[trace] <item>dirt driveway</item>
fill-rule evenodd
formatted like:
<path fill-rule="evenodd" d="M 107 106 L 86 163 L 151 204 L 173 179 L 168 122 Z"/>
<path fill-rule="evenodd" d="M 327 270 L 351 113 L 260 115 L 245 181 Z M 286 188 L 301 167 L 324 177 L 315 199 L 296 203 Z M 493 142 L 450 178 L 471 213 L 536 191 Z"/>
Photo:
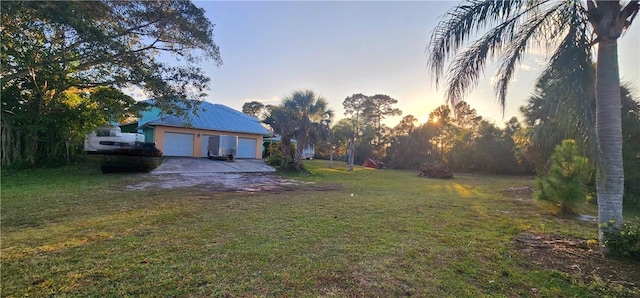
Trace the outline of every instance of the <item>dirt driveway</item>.
<path fill-rule="evenodd" d="M 198 187 L 209 190 L 226 192 L 231 191 L 244 191 L 248 192 L 267 191 L 279 191 L 293 188 L 300 184 L 297 181 L 283 178 L 273 174 L 274 168 L 265 164 L 263 160 L 248 160 L 238 159 L 231 161 L 210 160 L 205 158 L 175 157 L 165 157 L 162 165 L 149 174 L 145 174 L 145 179 L 141 182 L 127 186 L 127 190 L 140 190 L 157 188 L 164 189 Z"/>

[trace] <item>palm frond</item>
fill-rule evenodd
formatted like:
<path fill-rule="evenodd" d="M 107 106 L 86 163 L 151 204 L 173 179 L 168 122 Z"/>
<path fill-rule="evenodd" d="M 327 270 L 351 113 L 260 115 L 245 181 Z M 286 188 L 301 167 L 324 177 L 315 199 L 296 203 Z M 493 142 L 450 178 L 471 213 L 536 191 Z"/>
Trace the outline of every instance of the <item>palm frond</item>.
<path fill-rule="evenodd" d="M 521 27 L 523 21 L 528 20 L 530 16 L 539 14 L 539 9 L 544 7 L 544 2 L 536 3 L 534 5 L 522 7 L 517 11 L 512 12 L 510 15 L 503 15 L 506 19 L 480 38 L 454 59 L 449 70 L 447 89 L 446 93 L 447 97 L 447 102 L 454 105 L 461 101 L 466 91 L 472 89 L 475 85 L 485 66 L 487 59 L 492 59 L 496 56 L 500 55 L 504 48 L 513 43 L 516 36 L 516 29 Z M 436 73 L 435 78 L 439 81 L 439 74 Z"/>
<path fill-rule="evenodd" d="M 461 47 L 477 32 L 492 24 L 505 20 L 515 20 L 520 18 L 515 16 L 521 15 L 523 10 L 525 11 L 536 8 L 540 1 L 527 1 L 523 0 L 509 1 L 490 1 L 472 0 L 466 5 L 461 5 L 448 12 L 445 16 L 446 19 L 440 22 L 434 30 L 430 38 L 431 42 L 427 48 L 429 51 L 428 66 L 434 74 L 436 84 L 439 84 L 440 78 L 444 72 L 444 66 L 446 61 L 458 52 Z"/>
<path fill-rule="evenodd" d="M 592 62 L 591 41 L 587 27 L 582 23 L 576 23 L 569 28 L 567 34 L 550 60 L 548 65 L 539 78 L 539 82 L 546 85 L 547 90 L 553 97 L 549 102 L 551 110 L 555 112 L 555 116 L 561 129 L 565 132 L 565 136 L 576 140 L 580 146 L 590 158 L 591 163 L 602 164 L 600 149 L 596 136 L 595 121 L 595 72 Z"/>
<path fill-rule="evenodd" d="M 573 2 L 567 1 L 562 1 L 543 10 L 534 12 L 529 18 L 530 22 L 526 22 L 519 27 L 517 32 L 502 56 L 502 62 L 498 70 L 496 84 L 494 88 L 504 115 L 506 104 L 506 96 L 509 84 L 515 71 L 516 66 L 522 59 L 526 51 L 528 46 L 532 40 L 539 39 L 539 35 L 547 35 L 548 30 L 555 31 L 567 25 L 561 25 L 557 23 L 566 24 L 568 20 L 575 24 L 575 19 L 574 14 L 577 13 Z M 554 32 L 556 36 L 560 32 Z M 549 25 L 552 22 L 556 24 Z"/>

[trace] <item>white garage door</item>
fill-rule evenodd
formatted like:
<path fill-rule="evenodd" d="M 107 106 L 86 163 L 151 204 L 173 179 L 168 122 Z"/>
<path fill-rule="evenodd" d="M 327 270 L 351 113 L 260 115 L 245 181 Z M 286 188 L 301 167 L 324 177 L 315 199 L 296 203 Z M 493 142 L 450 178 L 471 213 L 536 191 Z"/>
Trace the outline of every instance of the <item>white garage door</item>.
<path fill-rule="evenodd" d="M 255 139 L 242 138 L 238 138 L 238 146 L 237 157 L 240 158 L 251 158 L 255 159 L 256 155 L 256 148 L 257 140 Z"/>
<path fill-rule="evenodd" d="M 193 156 L 193 150 L 194 136 L 193 134 L 175 133 L 165 132 L 164 139 L 164 148 L 163 152 L 165 156 L 186 156 L 190 157 Z"/>

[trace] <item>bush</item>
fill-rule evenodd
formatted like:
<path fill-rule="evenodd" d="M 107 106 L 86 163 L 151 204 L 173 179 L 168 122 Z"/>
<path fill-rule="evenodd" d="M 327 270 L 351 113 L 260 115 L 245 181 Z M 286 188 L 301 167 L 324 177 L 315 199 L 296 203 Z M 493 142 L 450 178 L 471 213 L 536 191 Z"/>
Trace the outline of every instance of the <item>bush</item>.
<path fill-rule="evenodd" d="M 635 173 L 636 177 L 628 177 L 625 171 L 624 200 L 624 204 L 631 207 L 636 208 L 640 208 L 640 175 L 636 174 Z M 640 166 L 640 163 L 637 164 Z"/>
<path fill-rule="evenodd" d="M 441 163 L 437 162 L 428 162 L 420 165 L 420 172 L 419 176 L 424 177 L 444 179 L 449 179 L 453 177 L 451 170 L 445 165 Z"/>
<path fill-rule="evenodd" d="M 276 167 L 280 167 L 285 166 L 292 164 L 293 160 L 293 155 L 295 151 L 295 147 L 292 143 L 290 146 L 290 156 L 283 156 L 281 148 L 282 144 L 279 142 L 271 144 L 267 147 L 266 153 L 267 151 L 268 156 L 265 160 L 266 164 Z"/>
<path fill-rule="evenodd" d="M 557 203 L 561 206 L 562 213 L 574 213 L 575 203 L 586 199 L 586 186 L 588 175 L 588 168 L 587 159 L 579 155 L 578 148 L 574 140 L 563 140 L 561 144 L 556 147 L 551 157 L 551 168 L 549 174 L 545 177 L 538 177 L 537 181 L 538 187 L 536 194 L 536 199 L 546 200 Z"/>
<path fill-rule="evenodd" d="M 636 218 L 632 220 L 626 220 L 623 224 L 619 232 L 607 232 L 605 228 L 604 239 L 605 237 L 604 245 L 613 255 L 625 258 L 640 260 L 640 218 Z"/>

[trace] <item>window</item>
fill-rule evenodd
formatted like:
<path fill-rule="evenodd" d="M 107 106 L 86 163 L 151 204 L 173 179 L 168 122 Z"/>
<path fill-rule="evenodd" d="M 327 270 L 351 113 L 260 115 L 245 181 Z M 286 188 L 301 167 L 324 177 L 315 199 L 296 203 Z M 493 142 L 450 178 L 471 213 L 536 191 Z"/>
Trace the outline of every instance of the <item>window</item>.
<path fill-rule="evenodd" d="M 98 129 L 97 133 L 95 134 L 99 137 L 106 137 L 110 136 L 110 130 L 108 129 Z"/>

